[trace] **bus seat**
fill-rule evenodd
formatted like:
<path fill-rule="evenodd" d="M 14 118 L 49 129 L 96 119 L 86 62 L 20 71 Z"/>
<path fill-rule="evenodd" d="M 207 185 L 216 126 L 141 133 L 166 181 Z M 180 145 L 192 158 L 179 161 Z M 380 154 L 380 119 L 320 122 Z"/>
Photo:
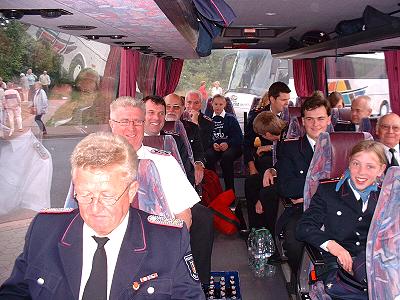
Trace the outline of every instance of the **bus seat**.
<path fill-rule="evenodd" d="M 158 171 L 153 161 L 146 159 L 140 159 L 138 165 L 137 180 L 139 184 L 139 189 L 134 200 L 133 199 L 132 206 L 134 207 L 152 214 L 165 216 L 170 218 L 174 217 L 169 209 L 168 204 L 161 185 Z M 78 208 L 77 202 L 74 199 L 74 187 L 71 181 L 68 193 L 64 204 L 64 208 Z"/>
<path fill-rule="evenodd" d="M 143 141 L 143 145 L 167 151 L 169 151 L 171 154 L 177 161 L 185 173 L 185 169 L 178 150 L 176 143 L 174 139 L 171 135 L 161 135 L 157 136 L 144 136 Z"/>
<path fill-rule="evenodd" d="M 288 107 L 289 113 L 289 117 L 291 118 L 292 116 L 301 117 L 301 107 Z"/>
<path fill-rule="evenodd" d="M 261 99 L 261 97 L 254 97 L 251 105 L 249 111 L 255 110 L 257 107 Z"/>
<path fill-rule="evenodd" d="M 325 132 L 326 133 L 321 133 L 316 144 L 315 151 L 308 171 L 304 189 L 304 209 L 307 209 L 313 195 L 317 189 L 320 180 L 324 179 L 340 177 L 344 172 L 347 167 L 348 163 L 347 159 L 343 159 L 348 157 L 352 147 L 358 142 L 363 140 L 372 139 L 372 137 L 369 133 L 353 132 L 335 132 L 331 133 Z"/>
<path fill-rule="evenodd" d="M 233 114 L 236 118 L 236 115 L 232 102 L 229 97 L 225 97 L 226 101 L 227 105 L 226 103 L 225 112 Z M 213 114 L 212 102 L 212 98 L 210 97 L 207 102 L 207 106 L 205 111 L 204 114 L 209 117 L 212 118 Z"/>
<path fill-rule="evenodd" d="M 400 293 L 400 215 L 400 167 L 390 167 L 386 174 L 383 182 L 381 191 L 372 221 L 370 227 L 367 239 L 366 261 L 369 295 L 369 299 L 373 300 L 384 299 L 399 299 Z"/>
<path fill-rule="evenodd" d="M 339 118 L 339 112 L 338 108 L 332 108 L 331 111 L 331 123 L 334 127 L 336 125 Z"/>
<path fill-rule="evenodd" d="M 359 130 L 361 132 L 368 132 L 372 135 L 374 139 L 377 139 L 376 130 L 377 118 L 363 118 L 360 123 Z"/>
<path fill-rule="evenodd" d="M 339 118 L 337 119 L 344 121 L 351 121 L 351 109 L 350 107 L 347 107 L 343 108 L 339 108 L 338 110 L 339 114 Z"/>
<path fill-rule="evenodd" d="M 187 135 L 186 130 L 183 124 L 180 120 L 176 120 L 178 121 L 166 121 L 164 125 L 163 130 L 173 131 L 178 133 L 183 140 L 187 150 L 191 163 L 194 164 L 194 158 L 192 149 Z"/>
<path fill-rule="evenodd" d="M 302 126 L 302 122 L 301 117 L 296 116 L 292 116 L 291 115 L 290 120 L 288 127 L 288 130 L 286 134 L 286 138 L 288 138 L 288 139 L 301 137 L 304 133 L 304 127 Z"/>

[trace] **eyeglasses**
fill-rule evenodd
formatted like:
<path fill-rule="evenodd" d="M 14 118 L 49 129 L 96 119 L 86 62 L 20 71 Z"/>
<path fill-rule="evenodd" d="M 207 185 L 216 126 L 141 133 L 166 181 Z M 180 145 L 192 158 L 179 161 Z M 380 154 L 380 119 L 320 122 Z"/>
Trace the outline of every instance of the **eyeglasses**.
<path fill-rule="evenodd" d="M 144 124 L 144 120 L 121 120 L 123 121 L 111 120 L 114 122 L 119 124 L 120 126 L 125 127 L 129 126 L 132 123 L 133 126 L 142 126 Z"/>
<path fill-rule="evenodd" d="M 98 198 L 98 202 L 102 204 L 104 206 L 112 206 L 116 204 L 125 193 L 132 182 L 130 182 L 126 187 L 122 193 L 121 195 L 116 198 L 115 196 L 105 196 L 101 194 L 100 194 Z M 79 195 L 76 193 L 74 193 L 74 200 L 81 204 L 90 204 L 92 203 L 94 198 L 92 193 L 90 193 L 86 195 Z"/>
<path fill-rule="evenodd" d="M 181 108 L 181 106 L 177 105 L 168 105 L 166 106 L 167 110 L 171 109 L 176 110 L 180 110 Z"/>
<path fill-rule="evenodd" d="M 386 124 L 381 124 L 380 126 L 383 130 L 388 131 L 391 129 L 395 132 L 399 132 L 400 131 L 400 127 L 399 126 L 395 126 Z"/>

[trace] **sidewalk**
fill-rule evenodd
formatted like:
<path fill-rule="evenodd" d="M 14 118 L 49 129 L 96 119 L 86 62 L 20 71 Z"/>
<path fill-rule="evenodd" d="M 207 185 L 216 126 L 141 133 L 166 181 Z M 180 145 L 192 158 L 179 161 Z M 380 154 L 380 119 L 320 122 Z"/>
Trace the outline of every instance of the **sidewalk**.
<path fill-rule="evenodd" d="M 21 253 L 23 248 L 25 235 L 30 223 L 33 218 L 28 218 L 21 220 L 16 221 L 1 223 L 0 226 L 0 241 L 1 245 L 0 250 L 0 284 L 4 282 L 8 278 L 11 273 L 16 257 Z"/>

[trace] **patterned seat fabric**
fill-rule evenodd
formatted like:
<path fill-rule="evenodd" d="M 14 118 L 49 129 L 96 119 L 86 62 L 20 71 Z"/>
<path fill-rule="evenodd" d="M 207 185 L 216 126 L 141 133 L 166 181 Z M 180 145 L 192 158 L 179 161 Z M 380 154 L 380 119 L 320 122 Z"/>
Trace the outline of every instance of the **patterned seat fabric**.
<path fill-rule="evenodd" d="M 400 167 L 391 167 L 386 174 L 378 201 L 368 234 L 367 243 L 366 260 L 369 296 L 370 300 L 391 299 L 400 299 Z"/>

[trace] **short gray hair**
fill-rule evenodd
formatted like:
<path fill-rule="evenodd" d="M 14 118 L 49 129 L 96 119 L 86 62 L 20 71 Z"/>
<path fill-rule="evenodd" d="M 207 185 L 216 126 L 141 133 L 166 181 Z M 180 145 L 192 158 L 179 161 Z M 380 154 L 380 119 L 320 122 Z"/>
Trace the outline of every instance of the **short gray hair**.
<path fill-rule="evenodd" d="M 196 90 L 190 90 L 186 93 L 185 98 L 186 100 L 187 98 L 190 94 L 194 94 L 198 95 L 200 100 L 202 100 L 202 95 L 200 91 Z"/>
<path fill-rule="evenodd" d="M 113 134 L 109 132 L 97 132 L 89 135 L 78 143 L 73 152 L 70 159 L 72 170 L 71 172 L 72 176 L 77 168 L 88 169 L 104 169 L 111 166 L 120 167 L 122 171 L 127 174 L 122 179 L 128 183 L 136 179 L 137 174 L 138 160 L 136 153 L 130 144 L 124 137 Z"/>
<path fill-rule="evenodd" d="M 119 108 L 127 108 L 125 107 L 139 108 L 145 115 L 146 110 L 145 109 L 145 105 L 141 100 L 137 100 L 132 97 L 128 96 L 121 96 L 113 101 L 110 105 L 110 114 L 111 114 L 117 110 Z"/>
<path fill-rule="evenodd" d="M 362 99 L 366 100 L 366 102 L 368 106 L 367 108 L 370 109 L 372 109 L 371 103 L 372 101 L 370 97 L 366 95 L 362 95 L 357 97 L 353 100 L 353 101 L 357 100 Z"/>

